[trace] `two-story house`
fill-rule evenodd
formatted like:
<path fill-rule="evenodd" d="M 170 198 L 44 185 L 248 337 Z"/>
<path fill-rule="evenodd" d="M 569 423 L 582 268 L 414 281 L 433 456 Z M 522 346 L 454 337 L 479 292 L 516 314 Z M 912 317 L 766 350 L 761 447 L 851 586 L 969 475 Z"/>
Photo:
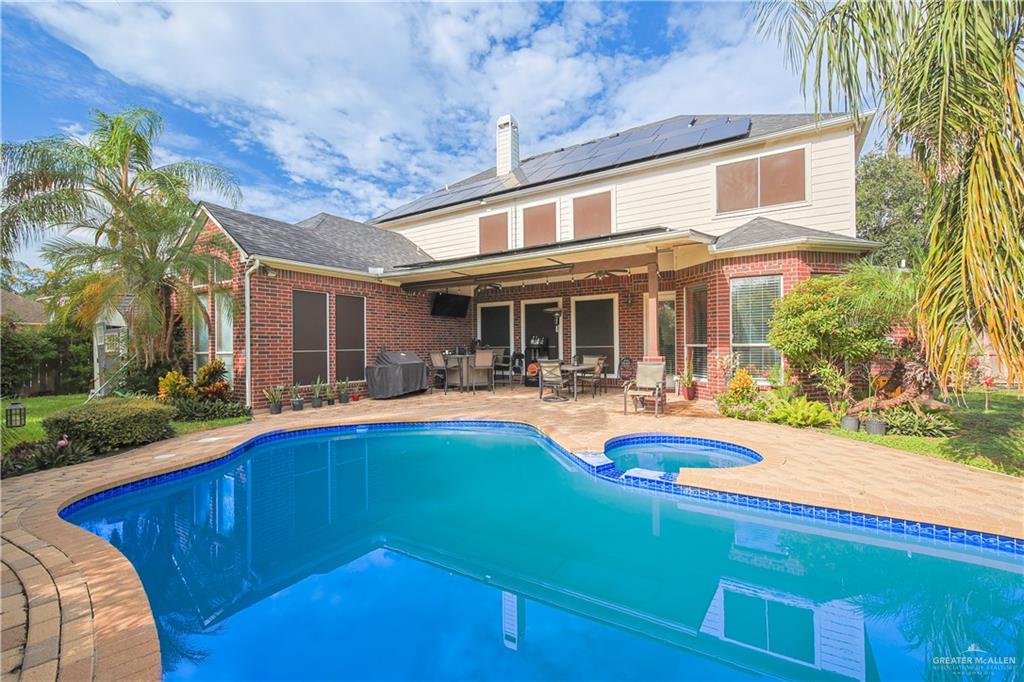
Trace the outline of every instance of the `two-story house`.
<path fill-rule="evenodd" d="M 231 367 L 238 396 L 259 407 L 264 387 L 361 378 L 381 349 L 414 351 L 425 358 L 430 351 L 468 345 L 472 339 L 534 356 L 569 358 L 583 353 L 606 355 L 612 377 L 642 357 L 663 356 L 674 374 L 691 370 L 703 398 L 723 390 L 725 365 L 737 363 L 767 377 L 780 372 L 785 360 L 766 341 L 773 302 L 802 279 L 837 272 L 875 245 L 855 237 L 855 164 L 870 120 L 856 126 L 849 115 L 681 115 L 521 160 L 516 119 L 504 115 L 496 125 L 496 166 L 391 210 L 368 225 L 323 213 L 293 225 L 203 202 L 197 210 L 210 232 L 222 232 L 232 243 L 231 272 L 217 273 L 209 299 L 213 330 L 199 320 L 193 334 L 196 364 L 220 356 Z M 438 316 L 435 298 L 439 293 L 471 297 L 464 316 Z"/>

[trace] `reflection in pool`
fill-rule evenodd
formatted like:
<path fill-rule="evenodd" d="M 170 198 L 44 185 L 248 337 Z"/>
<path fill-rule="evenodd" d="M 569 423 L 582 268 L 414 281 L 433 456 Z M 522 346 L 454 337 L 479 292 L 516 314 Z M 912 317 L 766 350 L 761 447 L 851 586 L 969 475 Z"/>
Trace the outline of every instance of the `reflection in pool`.
<path fill-rule="evenodd" d="M 531 679 L 711 679 L 771 676 L 788 678 L 893 679 L 963 676 L 932 657 L 955 656 L 973 646 L 1018 663 L 996 669 L 996 677 L 1011 679 L 1023 663 L 1024 590 L 1019 561 L 1007 555 L 931 545 L 665 496 L 607 483 L 571 466 L 540 439 L 521 433 L 426 429 L 309 435 L 267 442 L 222 465 L 186 478 L 99 502 L 71 514 L 70 520 L 109 540 L 131 560 L 141 577 L 157 621 L 166 678 Z"/>

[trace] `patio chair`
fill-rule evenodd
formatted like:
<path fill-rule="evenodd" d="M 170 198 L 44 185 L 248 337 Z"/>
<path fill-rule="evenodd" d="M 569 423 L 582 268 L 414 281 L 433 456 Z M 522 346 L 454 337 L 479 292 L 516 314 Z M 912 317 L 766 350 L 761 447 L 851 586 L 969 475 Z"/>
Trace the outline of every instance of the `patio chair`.
<path fill-rule="evenodd" d="M 500 381 L 504 383 L 508 383 L 511 387 L 512 379 L 512 375 L 511 370 L 512 366 L 508 348 L 500 347 L 496 349 L 496 356 L 494 366 L 494 383 L 496 384 Z"/>
<path fill-rule="evenodd" d="M 525 363 L 525 355 L 521 352 L 517 351 L 511 355 L 509 377 L 510 391 L 516 382 L 525 385 L 526 368 Z"/>
<path fill-rule="evenodd" d="M 623 383 L 623 385 L 634 378 L 635 374 L 636 364 L 633 359 L 627 356 L 625 356 L 620 359 L 618 367 L 618 377 Z"/>
<path fill-rule="evenodd" d="M 539 365 L 539 370 L 538 374 L 539 380 L 539 395 L 542 400 L 550 400 L 561 401 L 566 399 L 562 394 L 562 390 L 568 390 L 568 382 L 562 372 L 560 360 L 550 360 L 542 359 L 537 361 Z M 553 395 L 545 399 L 544 394 L 545 388 L 551 390 Z"/>
<path fill-rule="evenodd" d="M 641 407 L 646 411 L 649 403 L 653 403 L 656 418 L 665 411 L 667 397 L 665 389 L 665 362 L 641 362 L 637 364 L 636 378 L 625 383 L 623 389 L 623 410 L 626 415 L 628 402 L 632 398 L 635 414 Z"/>
<path fill-rule="evenodd" d="M 451 368 L 444 354 L 440 352 L 430 352 L 429 357 L 430 363 L 428 368 L 428 372 L 431 394 L 434 390 L 435 384 L 435 380 L 439 377 L 443 379 L 444 394 L 447 394 L 449 378 L 449 371 Z"/>
<path fill-rule="evenodd" d="M 494 350 L 486 349 L 488 350 L 476 350 L 471 371 L 471 380 L 474 393 L 477 386 L 476 378 L 479 373 L 485 374 L 487 381 L 487 385 L 493 394 L 495 386 L 494 382 L 495 376 L 495 363 L 496 355 Z"/>
<path fill-rule="evenodd" d="M 592 395 L 595 399 L 602 387 L 602 380 L 604 376 L 605 368 L 605 356 L 595 356 L 593 371 L 579 373 L 579 381 L 582 389 L 586 389 L 589 385 L 592 391 Z M 584 356 L 583 364 L 591 364 L 588 360 L 588 356 Z"/>

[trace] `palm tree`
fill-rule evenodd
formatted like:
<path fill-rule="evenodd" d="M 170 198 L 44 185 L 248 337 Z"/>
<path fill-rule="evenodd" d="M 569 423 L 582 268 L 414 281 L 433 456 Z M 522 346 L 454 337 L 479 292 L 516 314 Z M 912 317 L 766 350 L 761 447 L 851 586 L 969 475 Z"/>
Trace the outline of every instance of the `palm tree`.
<path fill-rule="evenodd" d="M 756 7 L 760 32 L 775 35 L 786 45 L 791 62 L 802 70 L 804 89 L 812 95 L 816 111 L 842 101 L 857 120 L 870 102 L 882 107 L 885 140 L 890 148 L 908 148 L 929 182 L 929 247 L 917 309 L 925 355 L 943 389 L 965 376 L 978 333 L 987 332 L 999 358 L 1009 369 L 1012 379 L 1024 379 L 1024 106 L 1021 100 L 1024 75 L 1024 0 L 993 2 L 961 2 L 957 0 L 838 0 L 767 0 Z"/>
<path fill-rule="evenodd" d="M 0 149 L 0 172 L 3 182 L 0 203 L 3 212 L 0 237 L 0 258 L 7 262 L 16 248 L 29 244 L 48 232 L 84 228 L 115 246 L 138 227 L 131 207 L 145 201 L 168 202 L 186 200 L 190 191 L 211 191 L 235 203 L 241 198 L 238 187 L 231 173 L 212 165 L 190 159 L 153 167 L 153 146 L 163 127 L 162 116 L 146 108 L 131 108 L 114 115 L 93 111 L 94 130 L 83 139 L 68 135 L 49 137 L 21 143 L 4 143 Z"/>
<path fill-rule="evenodd" d="M 203 223 L 192 218 L 192 202 L 180 199 L 169 203 L 145 200 L 135 202 L 125 209 L 122 218 L 133 230 L 119 233 L 116 241 L 102 238 L 105 233 L 102 225 L 79 227 L 93 233 L 94 239 L 87 243 L 67 237 L 55 238 L 41 249 L 56 271 L 83 273 L 65 285 L 56 300 L 56 311 L 62 319 L 70 319 L 88 330 L 111 309 L 122 309 L 127 323 L 129 342 L 137 358 L 147 367 L 174 360 L 174 333 L 179 313 L 203 315 L 209 328 L 210 316 L 190 283 L 207 277 L 222 260 L 216 252 L 225 253 L 231 249 L 224 238 L 202 237 L 203 249 L 194 248 L 202 235 Z"/>

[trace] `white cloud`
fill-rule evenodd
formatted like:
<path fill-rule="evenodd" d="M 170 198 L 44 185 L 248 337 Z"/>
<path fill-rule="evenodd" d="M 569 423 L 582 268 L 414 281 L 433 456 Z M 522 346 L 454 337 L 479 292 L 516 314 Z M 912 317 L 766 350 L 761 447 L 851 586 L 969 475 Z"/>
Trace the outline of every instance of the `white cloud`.
<path fill-rule="evenodd" d="M 294 186 L 272 189 L 259 185 L 245 188 L 244 207 L 294 219 L 319 210 L 333 210 L 363 219 L 375 215 L 417 194 L 493 165 L 493 124 L 498 115 L 512 111 L 519 120 L 525 155 L 680 113 L 804 110 L 796 77 L 786 71 L 778 47 L 757 42 L 740 5 L 719 4 L 673 7 L 664 29 L 675 47 L 669 55 L 653 55 L 631 34 L 626 5 L 571 3 L 560 10 L 525 4 L 248 4 L 218 3 L 126 4 L 37 4 L 23 6 L 39 22 L 106 71 L 129 83 L 153 88 L 220 123 L 229 133 L 225 136 L 241 149 L 269 151 Z M 163 141 L 174 152 L 196 152 L 186 136 Z"/>

